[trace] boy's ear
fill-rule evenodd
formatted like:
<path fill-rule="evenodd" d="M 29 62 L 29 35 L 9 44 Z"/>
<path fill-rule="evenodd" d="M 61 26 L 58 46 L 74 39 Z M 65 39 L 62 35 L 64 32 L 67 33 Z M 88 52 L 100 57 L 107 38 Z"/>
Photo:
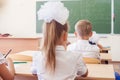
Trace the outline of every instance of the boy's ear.
<path fill-rule="evenodd" d="M 66 41 L 67 41 L 67 39 L 68 33 L 66 31 L 63 36 L 63 40 Z"/>
<path fill-rule="evenodd" d="M 93 34 L 93 32 L 90 32 L 89 36 L 90 38 Z"/>
<path fill-rule="evenodd" d="M 74 33 L 77 38 L 77 33 L 75 31 Z"/>

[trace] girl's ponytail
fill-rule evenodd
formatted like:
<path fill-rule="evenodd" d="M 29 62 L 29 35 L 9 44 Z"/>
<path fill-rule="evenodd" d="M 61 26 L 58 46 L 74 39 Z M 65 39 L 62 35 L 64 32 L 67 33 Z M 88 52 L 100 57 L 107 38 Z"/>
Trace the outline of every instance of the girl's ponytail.
<path fill-rule="evenodd" d="M 54 21 L 49 22 L 51 23 L 46 23 L 43 27 L 43 32 L 44 30 L 43 34 L 44 32 L 43 41 L 42 50 L 45 55 L 45 58 L 46 62 L 45 60 L 46 64 L 45 65 L 47 70 L 51 71 L 49 72 L 54 72 L 55 71 L 56 63 L 56 57 L 55 50 L 57 43 L 59 40 L 64 30 L 66 33 L 68 31 L 68 27 L 67 22 L 65 25 L 61 25 L 61 24 L 53 20 Z"/>

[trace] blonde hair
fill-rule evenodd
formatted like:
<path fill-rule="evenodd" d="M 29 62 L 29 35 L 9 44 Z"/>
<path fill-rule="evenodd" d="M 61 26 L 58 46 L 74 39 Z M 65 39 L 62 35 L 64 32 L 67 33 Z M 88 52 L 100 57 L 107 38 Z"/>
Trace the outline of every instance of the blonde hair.
<path fill-rule="evenodd" d="M 43 35 L 44 33 L 43 37 L 43 41 L 42 50 L 45 55 L 46 61 L 45 62 L 45 66 L 48 71 L 53 72 L 55 71 L 56 63 L 56 57 L 55 50 L 57 43 L 59 40 L 63 32 L 63 31 L 68 32 L 68 24 L 67 23 L 63 25 L 62 25 L 54 20 L 53 20 L 49 23 L 45 23 L 43 27 Z"/>
<path fill-rule="evenodd" d="M 85 36 L 89 36 L 89 35 L 92 31 L 92 23 L 91 25 L 90 21 L 86 20 L 81 20 L 77 22 L 75 26 L 75 31 L 80 35 L 78 36 L 83 36 L 81 37 Z"/>

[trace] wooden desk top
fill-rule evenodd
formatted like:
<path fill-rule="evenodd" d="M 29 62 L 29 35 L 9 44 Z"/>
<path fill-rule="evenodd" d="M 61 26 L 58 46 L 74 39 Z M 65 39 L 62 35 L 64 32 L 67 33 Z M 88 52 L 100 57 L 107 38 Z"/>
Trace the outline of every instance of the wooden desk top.
<path fill-rule="evenodd" d="M 29 56 L 32 57 L 34 53 L 38 52 L 39 50 L 38 51 L 28 50 L 29 51 L 24 51 L 16 53 L 16 54 Z"/>
<path fill-rule="evenodd" d="M 108 63 L 108 65 L 104 64 L 87 64 L 88 70 L 89 74 L 88 72 L 88 77 L 84 78 L 79 78 L 76 80 L 83 80 L 81 79 L 87 80 L 91 80 L 89 79 L 96 80 L 115 80 L 114 72 L 113 67 L 113 65 L 109 65 Z M 30 70 L 31 64 L 31 62 L 27 62 L 29 63 L 25 63 L 21 64 L 23 63 L 17 64 L 15 64 L 16 75 L 29 75 L 33 76 Z"/>
<path fill-rule="evenodd" d="M 14 61 L 32 61 L 32 58 L 33 57 L 20 54 L 11 54 L 7 56 L 9 57 Z"/>
<path fill-rule="evenodd" d="M 23 63 L 25 62 L 21 63 L 14 64 L 15 68 L 15 72 L 16 70 L 15 75 L 15 80 L 38 80 L 37 77 L 37 76 L 32 75 L 31 71 L 30 67 L 31 69 L 31 62 Z"/>
<path fill-rule="evenodd" d="M 111 50 L 111 48 L 109 47 L 105 47 L 101 50 Z"/>
<path fill-rule="evenodd" d="M 31 62 L 23 63 L 22 62 L 20 63 L 14 64 L 15 68 L 15 72 L 16 70 L 15 74 L 30 75 L 32 75 L 31 70 L 30 72 L 31 68 Z"/>
<path fill-rule="evenodd" d="M 111 48 L 109 47 L 105 47 L 99 51 L 101 52 L 99 53 L 104 53 L 102 52 L 108 53 L 109 50 L 110 52 Z"/>
<path fill-rule="evenodd" d="M 84 78 L 82 78 L 80 77 L 75 80 L 115 80 L 114 72 L 113 65 L 99 64 L 87 64 L 88 70 L 88 76 Z"/>
<path fill-rule="evenodd" d="M 113 65 L 97 64 L 87 64 L 88 70 L 89 71 L 87 79 L 88 78 L 93 78 L 97 80 L 98 79 L 105 80 L 109 79 L 110 80 L 115 80 L 114 72 Z"/>

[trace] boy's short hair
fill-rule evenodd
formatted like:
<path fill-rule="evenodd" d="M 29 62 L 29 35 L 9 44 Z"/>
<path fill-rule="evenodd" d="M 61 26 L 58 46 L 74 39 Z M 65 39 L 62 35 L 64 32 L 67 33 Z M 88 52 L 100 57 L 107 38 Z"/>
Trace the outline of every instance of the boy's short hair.
<path fill-rule="evenodd" d="M 75 30 L 79 35 L 80 36 L 89 36 L 89 35 L 92 31 L 92 25 L 90 21 L 86 20 L 82 20 L 78 21 L 75 25 Z"/>

